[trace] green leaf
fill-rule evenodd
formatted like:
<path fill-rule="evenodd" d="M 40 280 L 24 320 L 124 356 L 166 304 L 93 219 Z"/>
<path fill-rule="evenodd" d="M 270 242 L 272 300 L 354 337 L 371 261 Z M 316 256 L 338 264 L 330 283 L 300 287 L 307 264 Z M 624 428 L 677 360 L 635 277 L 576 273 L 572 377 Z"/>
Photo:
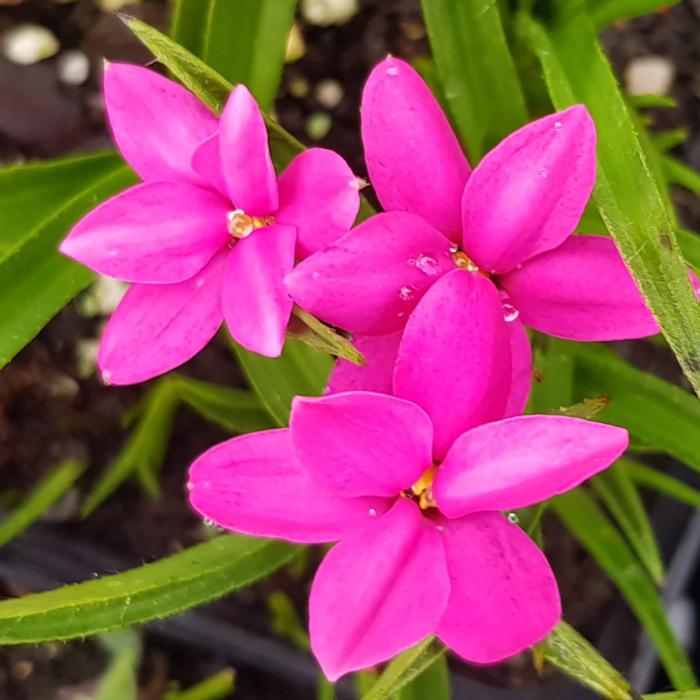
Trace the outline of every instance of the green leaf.
<path fill-rule="evenodd" d="M 182 691 L 166 692 L 164 696 L 164 700 L 222 700 L 229 697 L 233 694 L 235 686 L 235 672 L 231 669 L 224 669 L 209 678 L 194 686 Z"/>
<path fill-rule="evenodd" d="M 280 358 L 272 359 L 248 351 L 234 343 L 233 347 L 240 364 L 252 387 L 268 410 L 273 419 L 281 426 L 287 426 L 292 399 L 296 396 L 312 396 L 321 394 L 326 384 L 333 363 L 332 358 L 294 340 L 288 340 Z"/>
<path fill-rule="evenodd" d="M 67 460 L 60 463 L 30 491 L 21 503 L 0 522 L 0 546 L 3 546 L 22 532 L 70 489 L 84 469 L 84 465 L 75 460 Z"/>
<path fill-rule="evenodd" d="M 207 22 L 209 15 L 212 0 L 175 0 L 171 13 L 170 34 L 175 42 L 181 45 L 196 56 L 202 56 Z"/>
<path fill-rule="evenodd" d="M 653 177 L 622 95 L 589 21 L 577 0 L 561 5 L 559 19 L 548 34 L 538 23 L 525 15 L 520 16 L 519 29 L 541 61 L 553 103 L 559 109 L 584 101 L 594 118 L 598 134 L 598 177 L 594 195 L 601 214 L 624 259 L 661 327 L 684 372 L 696 391 L 700 393 L 700 309 L 689 281 L 686 266 L 676 242 L 674 223 L 658 184 Z"/>
<path fill-rule="evenodd" d="M 593 344 L 570 343 L 570 347 L 575 359 L 575 385 L 577 395 L 584 396 L 593 394 L 609 396 L 610 404 L 598 415 L 599 420 L 627 428 L 633 437 L 646 447 L 665 452 L 700 472 L 700 441 L 697 436 L 700 423 L 700 404 L 693 395 L 670 383 L 633 367 L 606 348 Z"/>
<path fill-rule="evenodd" d="M 410 683 L 401 689 L 398 694 L 398 700 L 450 700 L 450 683 L 446 655 L 444 654 L 439 657 Z"/>
<path fill-rule="evenodd" d="M 101 636 L 100 641 L 110 654 L 112 658 L 105 673 L 100 680 L 93 700 L 137 700 L 138 694 L 138 683 L 137 674 L 141 656 L 141 644 L 138 635 L 132 630 L 125 630 Z"/>
<path fill-rule="evenodd" d="M 473 164 L 477 162 L 489 148 L 527 121 L 527 113 L 521 85 L 506 40 L 497 2 L 482 0 L 421 0 L 434 58 L 454 122 Z"/>
<path fill-rule="evenodd" d="M 0 368 L 9 362 L 46 324 L 66 304 L 93 279 L 93 273 L 58 253 L 58 244 L 79 217 L 98 202 L 132 184 L 135 180 L 134 174 L 123 165 L 117 165 L 109 174 L 95 180 L 92 184 L 40 222 L 23 239 L 0 263 Z"/>
<path fill-rule="evenodd" d="M 287 37 L 293 22 L 296 0 L 209 0 L 209 9 L 201 56 L 205 62 L 233 84 L 246 83 L 263 110 L 268 110 L 272 107 L 280 82 L 284 62 Z"/>
<path fill-rule="evenodd" d="M 594 489 L 613 516 L 632 547 L 656 584 L 661 585 L 664 579 L 664 568 L 652 526 L 643 503 L 634 483 L 628 474 L 626 461 L 621 459 L 612 467 L 601 473 L 591 481 Z"/>
<path fill-rule="evenodd" d="M 695 690 L 672 692 L 664 692 L 660 693 L 646 694 L 643 696 L 643 700 L 700 700 L 700 689 L 693 689 Z"/>
<path fill-rule="evenodd" d="M 683 229 L 677 229 L 677 235 L 679 244 L 688 264 L 694 268 L 696 272 L 700 270 L 700 236 L 696 233 Z"/>
<path fill-rule="evenodd" d="M 637 484 L 663 494 L 695 508 L 700 508 L 700 490 L 691 487 L 679 480 L 655 469 L 627 459 L 625 465 L 629 477 Z"/>
<path fill-rule="evenodd" d="M 700 197 L 700 173 L 673 156 L 665 155 L 662 161 L 665 175 L 669 182 L 682 186 L 689 190 Z"/>
<path fill-rule="evenodd" d="M 0 262 L 8 255 L 46 219 L 96 181 L 122 167 L 122 162 L 116 153 L 107 152 L 11 167 L 0 170 L 0 219 L 2 226 L 0 233 Z"/>
<path fill-rule="evenodd" d="M 650 578 L 624 540 L 592 497 L 582 487 L 551 499 L 550 504 L 558 517 L 581 543 L 616 585 L 655 644 L 665 670 L 674 686 L 679 689 L 693 688 L 696 684 L 691 664 L 675 636 L 667 618 L 661 599 Z"/>
<path fill-rule="evenodd" d="M 581 635 L 572 627 L 562 620 L 545 640 L 535 648 L 536 665 L 540 667 L 544 661 L 548 662 L 601 696 L 610 700 L 631 700 L 633 696 L 631 687 L 624 677 Z"/>
<path fill-rule="evenodd" d="M 446 653 L 446 648 L 431 637 L 417 645 L 401 653 L 392 660 L 367 693 L 363 696 L 361 700 L 389 700 L 409 684 Z"/>
<path fill-rule="evenodd" d="M 659 11 L 677 4 L 681 0 L 587 0 L 591 18 L 597 29 L 601 30 L 615 23 Z"/>
<path fill-rule="evenodd" d="M 176 382 L 179 398 L 202 416 L 232 433 L 244 434 L 274 427 L 269 415 L 258 397 L 250 392 L 179 376 L 171 376 Z"/>
<path fill-rule="evenodd" d="M 71 639 L 124 628 L 167 617 L 208 602 L 248 585 L 267 575 L 289 561 L 298 549 L 286 543 L 229 535 L 223 535 L 161 560 L 122 573 L 0 602 L 0 644 L 36 643 Z"/>
<path fill-rule="evenodd" d="M 550 413 L 558 410 L 563 406 L 571 405 L 574 401 L 573 382 L 574 365 L 570 347 L 563 341 L 550 337 L 536 334 L 534 344 L 534 365 L 536 369 L 536 380 L 533 384 L 528 408 L 529 412 L 538 413 Z"/>

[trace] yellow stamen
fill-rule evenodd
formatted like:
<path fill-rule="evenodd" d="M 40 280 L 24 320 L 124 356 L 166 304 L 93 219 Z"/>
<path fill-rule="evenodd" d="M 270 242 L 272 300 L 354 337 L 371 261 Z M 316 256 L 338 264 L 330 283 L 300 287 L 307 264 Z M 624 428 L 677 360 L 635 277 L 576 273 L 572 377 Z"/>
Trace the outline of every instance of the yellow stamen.
<path fill-rule="evenodd" d="M 270 225 L 275 221 L 274 217 L 253 217 L 247 214 L 242 209 L 237 209 L 228 213 L 227 217 L 228 229 L 229 233 L 235 238 L 240 239 L 244 238 L 251 234 L 254 230 Z"/>
<path fill-rule="evenodd" d="M 430 466 L 422 475 L 411 488 L 411 493 L 418 498 L 418 504 L 421 509 L 424 510 L 437 506 L 432 494 L 432 485 L 437 469 L 435 466 Z"/>
<path fill-rule="evenodd" d="M 457 267 L 461 269 L 465 269 L 469 271 L 478 271 L 479 269 L 477 265 L 468 257 L 466 253 L 460 250 L 452 251 L 452 256 L 454 263 Z"/>

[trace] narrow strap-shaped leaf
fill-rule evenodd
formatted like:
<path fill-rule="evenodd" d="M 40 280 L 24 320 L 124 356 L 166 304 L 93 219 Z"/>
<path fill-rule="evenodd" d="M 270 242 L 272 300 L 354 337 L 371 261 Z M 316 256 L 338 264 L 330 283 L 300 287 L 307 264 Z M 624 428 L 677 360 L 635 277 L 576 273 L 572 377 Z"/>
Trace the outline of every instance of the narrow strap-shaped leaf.
<path fill-rule="evenodd" d="M 233 84 L 246 83 L 263 110 L 269 110 L 272 106 L 280 82 L 284 61 L 287 36 L 293 22 L 296 0 L 210 0 L 202 54 L 204 61 Z"/>
<path fill-rule="evenodd" d="M 593 487 L 612 515 L 642 563 L 657 584 L 661 584 L 664 579 L 664 568 L 653 529 L 645 508 L 634 483 L 626 471 L 627 463 L 623 460 L 619 460 L 615 465 L 597 476 L 592 481 Z"/>
<path fill-rule="evenodd" d="M 677 233 L 679 244 L 687 261 L 696 271 L 700 271 L 700 235 L 691 231 L 684 229 L 678 229 Z"/>
<path fill-rule="evenodd" d="M 534 347 L 534 361 L 536 376 L 536 380 L 533 384 L 528 408 L 531 413 L 550 413 L 571 405 L 575 401 L 573 384 L 574 364 L 570 346 L 564 341 L 538 334 L 535 338 Z"/>
<path fill-rule="evenodd" d="M 419 644 L 401 653 L 392 660 L 367 693 L 363 696 L 362 700 L 388 700 L 393 697 L 444 655 L 446 648 L 432 638 L 428 638 Z"/>
<path fill-rule="evenodd" d="M 658 492 L 695 508 L 700 508 L 700 490 L 694 488 L 677 479 L 655 469 L 631 460 L 625 459 L 625 466 L 629 476 L 638 485 Z"/>
<path fill-rule="evenodd" d="M 175 41 L 197 56 L 202 57 L 208 17 L 212 0 L 175 0 L 171 13 L 170 34 Z"/>
<path fill-rule="evenodd" d="M 561 621 L 543 642 L 534 649 L 536 665 L 540 668 L 545 661 L 559 669 L 583 685 L 588 687 L 603 697 L 612 700 L 630 700 L 635 697 L 628 682 L 588 641 L 566 622 Z"/>
<path fill-rule="evenodd" d="M 527 113 L 521 85 L 506 41 L 498 3 L 479 0 L 421 0 L 432 50 L 448 104 L 459 133 L 473 163 L 477 162 L 489 148 L 527 121 Z"/>
<path fill-rule="evenodd" d="M 615 23 L 652 13 L 676 4 L 681 0 L 588 0 L 588 5 L 590 9 L 591 17 L 597 29 L 602 29 Z"/>
<path fill-rule="evenodd" d="M 289 544 L 234 535 L 223 535 L 151 564 L 147 564 L 125 572 L 82 583 L 63 586 L 54 590 L 0 602 L 0 644 L 36 643 L 71 639 L 119 629 L 167 617 L 223 596 L 232 591 L 250 584 L 275 570 L 290 560 L 298 549 Z"/>
<path fill-rule="evenodd" d="M 560 8 L 561 16 L 549 34 L 537 22 L 523 14 L 518 25 L 542 63 L 552 101 L 558 109 L 583 101 L 592 113 L 598 133 L 598 177 L 594 196 L 606 225 L 616 241 L 624 259 L 656 317 L 684 372 L 696 391 L 700 393 L 700 309 L 690 284 L 686 266 L 676 241 L 673 220 L 650 170 L 615 78 L 598 42 L 591 24 L 578 0 L 573 0 Z"/>
<path fill-rule="evenodd" d="M 231 669 L 225 669 L 199 683 L 185 690 L 168 692 L 163 696 L 163 700 L 223 700 L 230 697 L 233 693 L 235 688 L 235 672 Z"/>
<path fill-rule="evenodd" d="M 647 694 L 643 695 L 643 700 L 700 700 L 700 689 L 693 689 L 695 690 L 672 692 L 666 692 Z"/>
<path fill-rule="evenodd" d="M 410 683 L 400 690 L 398 694 L 398 700 L 450 700 L 450 690 L 449 673 L 446 655 L 442 654 Z"/>
<path fill-rule="evenodd" d="M 662 161 L 666 177 L 669 182 L 683 186 L 698 196 L 700 196 L 700 173 L 673 156 L 665 155 Z"/>
<path fill-rule="evenodd" d="M 644 627 L 656 646 L 663 665 L 674 686 L 678 689 L 692 689 L 696 684 L 691 664 L 673 632 L 659 595 L 650 578 L 622 537 L 593 498 L 583 488 L 579 488 L 552 499 L 551 506 L 558 517 L 581 543 L 616 585 Z"/>
<path fill-rule="evenodd" d="M 84 469 L 84 465 L 75 460 L 66 460 L 58 465 L 32 489 L 19 505 L 0 522 L 0 547 L 4 545 L 22 532 L 70 489 Z"/>
<path fill-rule="evenodd" d="M 137 700 L 138 694 L 138 681 L 137 674 L 141 656 L 141 644 L 138 634 L 132 630 L 125 630 L 104 635 L 100 639 L 102 646 L 106 648 L 110 654 L 111 660 L 105 672 L 99 681 L 93 700 Z"/>

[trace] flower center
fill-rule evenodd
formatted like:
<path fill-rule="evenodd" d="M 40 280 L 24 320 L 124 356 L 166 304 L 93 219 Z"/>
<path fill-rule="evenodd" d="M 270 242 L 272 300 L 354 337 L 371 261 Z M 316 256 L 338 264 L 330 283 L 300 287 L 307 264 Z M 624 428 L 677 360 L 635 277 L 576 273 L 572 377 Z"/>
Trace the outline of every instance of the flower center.
<path fill-rule="evenodd" d="M 427 469 L 409 490 L 404 491 L 402 495 L 415 501 L 422 510 L 427 510 L 438 506 L 433 497 L 432 488 L 433 481 L 438 467 L 434 465 Z"/>
<path fill-rule="evenodd" d="M 454 263 L 457 268 L 466 270 L 472 272 L 478 272 L 486 278 L 490 278 L 490 274 L 487 272 L 479 268 L 477 264 L 472 261 L 467 254 L 456 245 L 455 245 L 450 248 L 450 253 Z"/>
<path fill-rule="evenodd" d="M 255 230 L 273 224 L 275 220 L 273 216 L 263 217 L 253 217 L 247 214 L 242 209 L 237 209 L 227 213 L 227 229 L 233 238 L 240 239 L 247 237 Z"/>

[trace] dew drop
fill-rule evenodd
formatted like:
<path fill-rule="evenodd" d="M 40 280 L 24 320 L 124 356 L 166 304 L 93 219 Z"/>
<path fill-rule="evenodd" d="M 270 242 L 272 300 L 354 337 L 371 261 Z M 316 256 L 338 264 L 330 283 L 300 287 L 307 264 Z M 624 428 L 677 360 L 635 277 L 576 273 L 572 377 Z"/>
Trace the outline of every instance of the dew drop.
<path fill-rule="evenodd" d="M 549 170 L 546 168 L 542 168 L 539 170 L 539 174 L 542 179 L 547 179 L 549 175 Z"/>
<path fill-rule="evenodd" d="M 377 513 L 376 509 L 372 508 L 370 508 L 368 512 L 370 517 L 376 517 Z"/>
<path fill-rule="evenodd" d="M 556 121 L 554 124 L 555 129 L 559 130 L 563 126 L 561 121 Z"/>
<path fill-rule="evenodd" d="M 514 512 L 510 512 L 507 516 L 508 521 L 512 524 L 516 526 L 519 522 L 519 518 L 518 515 Z"/>
<path fill-rule="evenodd" d="M 402 286 L 399 292 L 399 296 L 401 300 L 406 301 L 410 300 L 413 297 L 414 291 L 411 287 L 407 286 Z"/>
<path fill-rule="evenodd" d="M 203 278 L 199 278 L 196 282 L 196 286 L 197 288 L 201 288 L 205 283 L 205 279 Z"/>
<path fill-rule="evenodd" d="M 511 304 L 505 301 L 502 305 L 504 320 L 508 323 L 512 322 L 518 319 L 519 315 L 519 311 Z"/>
<path fill-rule="evenodd" d="M 445 527 L 443 526 L 436 526 L 437 531 L 441 533 L 443 533 L 445 531 Z"/>
<path fill-rule="evenodd" d="M 314 280 L 318 280 L 320 277 L 320 273 L 316 271 L 313 271 L 311 275 L 312 279 Z"/>
<path fill-rule="evenodd" d="M 439 267 L 437 261 L 433 258 L 427 255 L 421 253 L 414 259 L 410 259 L 408 262 L 416 267 L 420 271 L 426 275 L 432 277 L 436 276 L 439 271 Z"/>
<path fill-rule="evenodd" d="M 386 69 L 386 74 L 389 76 L 394 77 L 398 75 L 398 67 L 394 65 L 390 66 Z"/>

